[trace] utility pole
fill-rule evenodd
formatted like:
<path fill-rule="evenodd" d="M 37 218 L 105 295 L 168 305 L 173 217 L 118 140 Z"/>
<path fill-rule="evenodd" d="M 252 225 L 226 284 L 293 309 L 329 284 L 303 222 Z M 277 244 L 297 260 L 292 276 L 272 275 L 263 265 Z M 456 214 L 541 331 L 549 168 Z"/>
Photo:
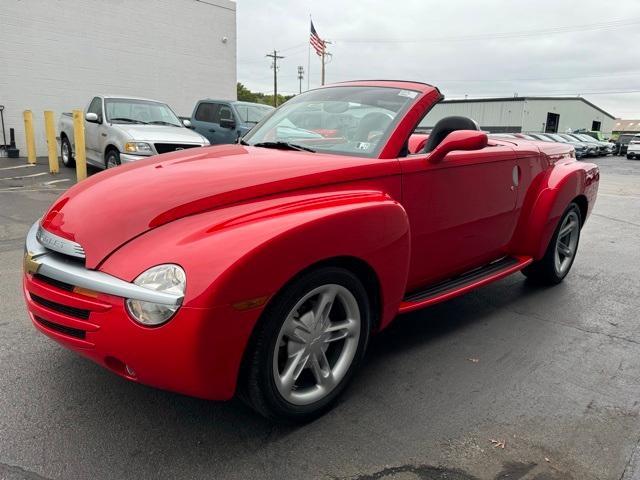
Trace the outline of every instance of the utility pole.
<path fill-rule="evenodd" d="M 277 68 L 278 70 L 277 61 L 286 57 L 277 55 L 277 51 L 274 49 L 273 53 L 268 54 L 265 56 L 273 59 L 272 66 L 274 73 L 274 97 L 273 101 L 274 107 L 277 107 Z"/>
<path fill-rule="evenodd" d="M 321 85 L 325 85 L 325 66 L 327 62 L 328 64 L 330 60 L 332 56 L 332 54 L 328 52 L 326 52 L 326 49 L 323 49 L 321 56 Z M 325 46 L 332 43 L 333 42 L 327 41 L 326 40 L 322 42 L 324 42 Z"/>
<path fill-rule="evenodd" d="M 299 93 L 302 93 L 302 81 L 304 77 L 304 70 L 303 66 L 298 66 L 297 68 L 299 84 Z"/>

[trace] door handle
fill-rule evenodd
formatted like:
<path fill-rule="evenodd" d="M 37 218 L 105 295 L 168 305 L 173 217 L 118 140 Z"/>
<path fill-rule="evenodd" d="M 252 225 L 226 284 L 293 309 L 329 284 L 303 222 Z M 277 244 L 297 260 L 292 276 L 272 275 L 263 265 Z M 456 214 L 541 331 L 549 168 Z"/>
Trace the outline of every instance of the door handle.
<path fill-rule="evenodd" d="M 212 133 L 215 133 L 216 130 L 212 128 L 211 127 L 208 131 Z"/>
<path fill-rule="evenodd" d="M 102 138 L 103 137 L 107 137 L 107 134 L 105 133 L 101 133 Z"/>
<path fill-rule="evenodd" d="M 512 174 L 512 180 L 513 184 L 512 189 L 513 190 L 519 185 L 520 171 L 518 166 L 517 165 L 513 167 Z"/>

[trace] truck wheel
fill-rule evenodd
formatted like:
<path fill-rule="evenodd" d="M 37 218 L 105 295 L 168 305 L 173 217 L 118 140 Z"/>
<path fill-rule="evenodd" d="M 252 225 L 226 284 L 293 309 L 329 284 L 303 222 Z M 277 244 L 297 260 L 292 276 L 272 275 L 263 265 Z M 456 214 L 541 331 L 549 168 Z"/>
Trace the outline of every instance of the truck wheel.
<path fill-rule="evenodd" d="M 582 222 L 580 209 L 573 201 L 565 211 L 556 229 L 543 258 L 529 265 L 521 272 L 530 279 L 542 284 L 553 285 L 560 283 L 566 276 L 571 268 L 577 252 Z"/>
<path fill-rule="evenodd" d="M 61 156 L 62 162 L 65 167 L 72 168 L 75 164 L 73 157 L 71 145 L 67 137 L 63 136 L 61 139 Z"/>
<path fill-rule="evenodd" d="M 107 152 L 107 153 L 105 157 L 105 165 L 107 169 L 113 168 L 119 166 L 121 163 L 120 159 L 119 152 L 113 149 L 112 149 Z"/>
<path fill-rule="evenodd" d="M 295 423 L 310 421 L 330 409 L 363 359 L 368 343 L 371 326 L 371 314 L 370 303 L 365 289 L 357 277 L 347 270 L 334 267 L 327 267 L 307 273 L 288 286 L 268 305 L 258 326 L 245 359 L 245 375 L 241 396 L 250 406 L 267 418 Z"/>

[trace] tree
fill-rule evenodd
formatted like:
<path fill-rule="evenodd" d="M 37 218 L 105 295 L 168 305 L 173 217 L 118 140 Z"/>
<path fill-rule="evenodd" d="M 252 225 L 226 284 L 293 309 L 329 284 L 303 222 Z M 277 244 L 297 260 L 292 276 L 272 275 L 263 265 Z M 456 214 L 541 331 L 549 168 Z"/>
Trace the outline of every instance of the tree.
<path fill-rule="evenodd" d="M 257 92 L 253 92 L 244 86 L 242 83 L 238 82 L 237 85 L 237 98 L 239 101 L 243 101 L 263 104 L 268 105 L 273 105 L 273 95 L 267 95 L 263 93 Z M 290 99 L 296 95 L 282 95 L 278 94 L 278 106 Z"/>

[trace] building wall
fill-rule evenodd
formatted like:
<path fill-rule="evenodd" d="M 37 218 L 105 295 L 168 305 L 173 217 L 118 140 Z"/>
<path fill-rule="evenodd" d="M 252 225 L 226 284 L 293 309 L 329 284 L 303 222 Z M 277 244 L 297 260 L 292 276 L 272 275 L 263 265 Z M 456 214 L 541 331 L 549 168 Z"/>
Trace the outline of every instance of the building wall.
<path fill-rule="evenodd" d="M 547 119 L 547 113 L 552 112 L 560 115 L 558 132 L 566 132 L 570 127 L 572 130 L 581 129 L 591 130 L 593 120 L 601 121 L 601 132 L 611 133 L 615 120 L 593 107 L 579 99 L 535 99 L 522 97 L 511 100 L 479 101 L 470 100 L 463 101 L 444 102 L 436 105 L 423 120 L 420 125 L 428 128 L 433 127 L 438 120 L 447 116 L 457 115 L 470 117 L 479 123 L 482 128 L 494 132 L 518 132 L 522 131 L 541 132 Z"/>
<path fill-rule="evenodd" d="M 437 121 L 445 117 L 454 115 L 461 116 L 465 116 L 474 119 L 482 128 L 493 131 L 517 131 L 521 128 L 523 111 L 524 101 L 520 100 L 518 101 L 474 102 L 473 101 L 461 102 L 446 102 L 437 104 L 426 116 L 421 123 L 421 126 L 428 127 L 433 127 Z"/>
<path fill-rule="evenodd" d="M 56 114 L 85 106 L 92 96 L 99 94 L 117 94 L 146 97 L 167 102 L 178 115 L 190 115 L 197 99 L 209 97 L 236 99 L 236 4 L 228 0 L 2 0 L 0 11 L 0 59 L 0 104 L 5 105 L 5 121 L 8 143 L 8 127 L 15 127 L 18 147 L 25 156 L 23 110 L 29 109 L 33 111 L 38 155 L 46 155 L 43 110 L 54 110 Z"/>
<path fill-rule="evenodd" d="M 580 129 L 592 130 L 592 121 L 601 121 L 601 126 L 600 131 L 610 134 L 614 126 L 615 120 L 584 102 L 579 100 L 543 100 L 527 99 L 525 103 L 523 119 L 523 131 L 539 132 L 543 130 L 543 124 L 546 120 L 549 112 L 560 114 L 558 132 L 566 132 L 569 128 L 573 131 Z"/>

